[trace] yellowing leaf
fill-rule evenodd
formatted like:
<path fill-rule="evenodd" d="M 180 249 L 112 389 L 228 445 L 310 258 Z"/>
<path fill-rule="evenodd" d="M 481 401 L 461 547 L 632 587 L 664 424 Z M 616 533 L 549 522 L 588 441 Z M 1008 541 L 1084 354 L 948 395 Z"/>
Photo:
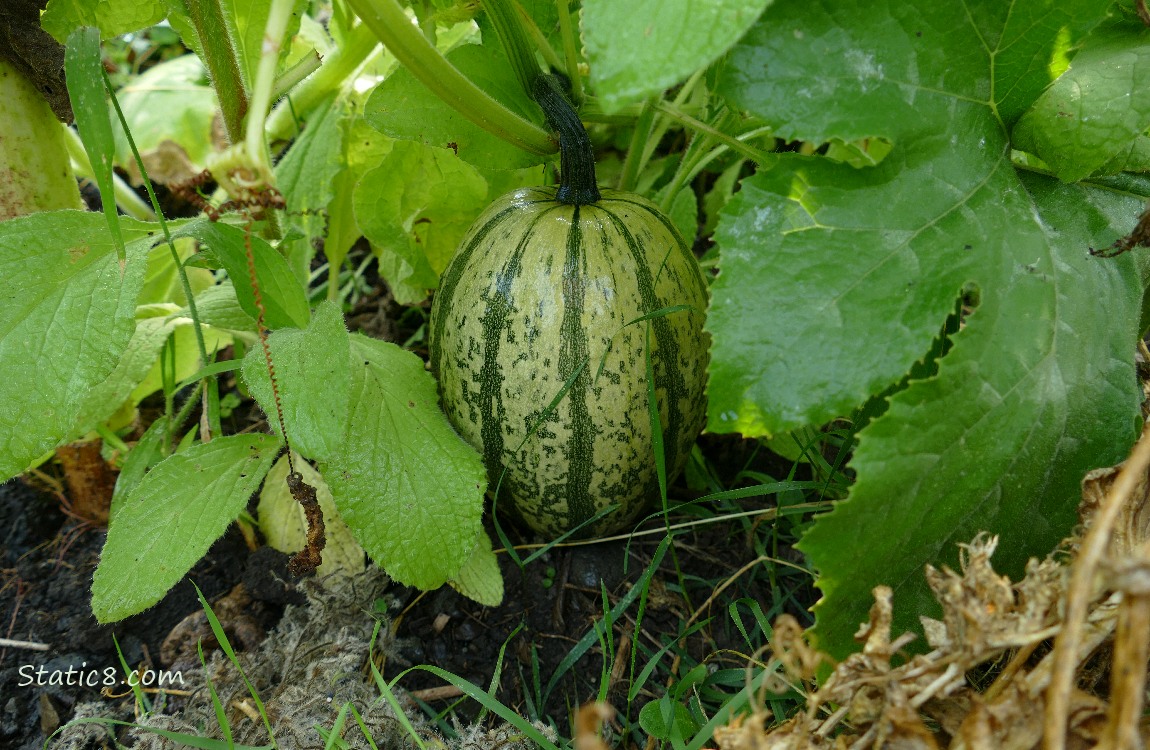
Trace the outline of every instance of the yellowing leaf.
<path fill-rule="evenodd" d="M 461 594 L 485 606 L 499 606 L 502 602 L 504 594 L 504 586 L 497 558 L 492 549 L 492 543 L 486 532 L 481 531 L 476 547 L 460 572 L 449 584 Z"/>
<path fill-rule="evenodd" d="M 303 508 L 292 496 L 287 486 L 288 464 L 286 456 L 281 457 L 268 473 L 261 491 L 258 509 L 259 527 L 270 547 L 292 555 L 305 547 L 307 526 Z M 316 570 L 319 576 L 355 574 L 366 569 L 364 552 L 338 514 L 330 490 L 320 473 L 298 454 L 294 454 L 293 458 L 296 469 L 302 476 L 305 483 L 315 488 L 324 519 L 326 543 L 322 553 L 322 562 Z"/>

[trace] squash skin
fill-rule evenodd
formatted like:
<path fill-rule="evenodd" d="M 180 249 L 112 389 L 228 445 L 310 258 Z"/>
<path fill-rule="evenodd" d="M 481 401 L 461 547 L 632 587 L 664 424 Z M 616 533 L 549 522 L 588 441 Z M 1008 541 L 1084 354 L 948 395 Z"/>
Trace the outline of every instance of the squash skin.
<path fill-rule="evenodd" d="M 699 265 L 674 226 L 651 203 L 635 195 L 604 190 L 600 201 L 578 206 L 556 201 L 554 186 L 516 190 L 495 201 L 474 224 L 443 275 L 431 312 L 429 339 L 431 367 L 438 381 L 443 408 L 460 434 L 482 454 L 499 510 L 508 509 L 540 535 L 553 538 L 580 525 L 613 503 L 618 509 L 579 530 L 579 536 L 596 536 L 628 528 L 659 493 L 649 414 L 644 350 L 649 333 L 668 481 L 681 470 L 705 421 L 705 379 L 710 341 L 703 329 L 708 290 Z M 690 307 L 638 322 L 633 320 L 676 304 Z M 569 380 L 572 386 L 547 415 L 548 407 Z"/>

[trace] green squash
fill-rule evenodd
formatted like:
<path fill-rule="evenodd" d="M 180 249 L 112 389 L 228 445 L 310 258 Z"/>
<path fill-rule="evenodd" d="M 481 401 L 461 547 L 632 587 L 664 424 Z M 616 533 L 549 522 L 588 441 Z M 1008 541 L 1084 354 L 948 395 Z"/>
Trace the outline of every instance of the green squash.
<path fill-rule="evenodd" d="M 603 190 L 593 202 L 577 203 L 556 199 L 556 187 L 518 189 L 494 202 L 474 224 L 444 274 L 432 308 L 429 335 L 431 367 L 438 380 L 443 407 L 457 431 L 482 454 L 499 510 L 510 510 L 536 532 L 551 538 L 579 526 L 613 504 L 617 510 L 579 530 L 581 537 L 628 529 L 659 494 L 648 394 L 646 355 L 649 347 L 668 479 L 681 470 L 705 421 L 705 385 L 709 340 L 703 329 L 708 289 L 699 265 L 678 231 L 651 203 L 635 195 Z"/>

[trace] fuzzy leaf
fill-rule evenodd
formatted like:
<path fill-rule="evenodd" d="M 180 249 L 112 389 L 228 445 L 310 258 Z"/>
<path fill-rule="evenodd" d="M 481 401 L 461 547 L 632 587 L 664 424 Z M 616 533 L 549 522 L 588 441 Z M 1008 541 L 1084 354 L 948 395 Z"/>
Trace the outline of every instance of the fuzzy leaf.
<path fill-rule="evenodd" d="M 0 379 L 0 479 L 13 477 L 67 436 L 78 420 L 92 388 L 104 382 L 116 368 L 134 333 L 136 300 L 141 288 L 150 244 L 149 226 L 125 221 L 124 237 L 128 240 L 126 265 L 121 266 L 104 215 L 86 212 L 60 211 L 39 213 L 0 223 L 0 275 L 14 281 L 8 294 L 0 295 L 0 361 L 5 362 L 5 376 Z"/>
<path fill-rule="evenodd" d="M 282 443 L 272 436 L 255 434 L 220 437 L 173 455 L 156 465 L 124 500 L 108 529 L 108 535 L 92 584 L 92 610 L 100 623 L 116 621 L 140 612 L 155 604 L 182 578 L 237 517 L 270 468 Z"/>
<path fill-rule="evenodd" d="M 191 236 L 202 242 L 201 253 L 205 259 L 228 272 L 240 303 L 246 313 L 257 320 L 258 309 L 248 267 L 246 244 L 250 242 L 256 276 L 265 310 L 264 325 L 270 329 L 285 327 L 305 328 L 310 318 L 310 310 L 305 292 L 283 257 L 263 239 L 244 229 L 204 218 L 193 221 L 173 233 L 173 237 Z"/>
<path fill-rule="evenodd" d="M 880 137 L 892 143 L 891 153 L 876 167 L 858 169 L 817 157 L 784 155 L 777 167 L 747 180 L 725 209 L 719 226 L 720 266 L 708 323 L 713 339 L 709 429 L 761 435 L 828 421 L 896 383 L 927 353 L 961 294 L 974 306 L 934 376 L 914 382 L 891 399 L 888 411 L 862 431 L 852 465 L 858 478 L 850 498 L 819 519 L 800 544 L 819 572 L 824 598 L 816 609 L 818 645 L 840 658 L 854 648 L 853 633 L 867 618 L 873 585 L 895 586 L 896 631 L 917 628 L 917 615 L 931 613 L 921 568 L 928 562 L 956 565 L 955 544 L 984 529 L 1002 535 L 1003 572 L 1019 574 L 1028 555 L 1045 554 L 1072 527 L 1082 473 L 1126 455 L 1139 400 L 1132 360 L 1141 289 L 1130 259 L 1102 263 L 1085 255 L 1087 246 L 1106 246 L 1130 226 L 1142 203 L 1121 194 L 1057 187 L 1049 178 L 1022 179 L 1011 164 L 1008 128 L 1042 92 L 1054 61 L 1106 15 L 1108 3 L 1081 0 L 1053 5 L 1039 2 L 885 3 L 865 7 L 819 1 L 778 0 L 730 55 L 718 85 L 735 106 L 763 117 L 781 137 L 820 142 Z"/>
<path fill-rule="evenodd" d="M 341 452 L 342 435 L 349 412 L 349 389 L 351 381 L 348 334 L 338 306 L 326 301 L 318 307 L 309 327 L 305 330 L 287 329 L 275 332 L 268 338 L 284 420 L 292 446 L 308 458 L 328 462 Z M 255 345 L 249 351 L 242 365 L 242 376 L 250 391 L 267 415 L 269 423 L 278 434 L 279 426 L 265 356 L 261 346 Z"/>
<path fill-rule="evenodd" d="M 476 545 L 464 566 L 450 583 L 451 587 L 463 595 L 485 606 L 499 606 L 502 602 L 504 594 L 504 585 L 497 558 L 492 549 L 492 543 L 486 532 L 481 531 Z"/>
<path fill-rule="evenodd" d="M 646 0 L 624 3 L 607 0 L 585 0 L 582 9 L 582 28 L 590 64 L 591 80 L 605 110 L 610 111 L 660 92 L 720 57 L 747 31 L 772 0 Z"/>
<path fill-rule="evenodd" d="M 420 358 L 389 343 L 354 334 L 351 338 L 352 387 L 351 404 L 340 453 L 323 469 L 342 517 L 371 557 L 399 582 L 431 590 L 458 576 L 474 550 L 481 531 L 485 471 L 478 454 L 455 433 L 439 407 L 435 384 Z"/>

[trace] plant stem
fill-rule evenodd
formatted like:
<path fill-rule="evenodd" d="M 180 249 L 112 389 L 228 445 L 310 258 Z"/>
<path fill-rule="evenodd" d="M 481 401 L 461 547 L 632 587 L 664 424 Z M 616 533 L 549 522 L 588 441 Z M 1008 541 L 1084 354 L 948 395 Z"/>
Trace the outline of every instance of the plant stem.
<path fill-rule="evenodd" d="M 322 63 L 322 57 L 314 46 L 309 52 L 276 79 L 271 97 L 273 101 L 280 99 L 296 86 L 319 69 Z"/>
<path fill-rule="evenodd" d="M 107 75 L 105 71 L 103 75 L 104 84 L 137 164 L 144 184 L 169 249 L 187 302 L 188 312 L 192 322 L 201 360 L 201 366 L 207 366 L 210 362 L 193 292 L 183 263 L 175 246 L 152 185 L 129 127 Z M 222 434 L 218 413 L 218 384 L 214 377 L 208 377 L 205 386 L 205 413 L 211 416 L 214 412 L 214 419 L 210 419 L 206 433 L 202 437 L 205 442 L 209 442 L 213 434 Z M 217 408 L 212 409 L 214 403 Z"/>
<path fill-rule="evenodd" d="M 157 216 L 150 206 L 117 174 L 113 173 L 112 177 L 115 200 L 118 207 L 128 215 L 143 221 L 156 221 Z M 64 132 L 64 139 L 75 173 L 83 178 L 94 179 L 94 173 L 87 153 L 78 133 L 71 128 L 60 124 L 61 128 Z"/>
<path fill-rule="evenodd" d="M 385 45 L 419 80 L 444 101 L 480 127 L 517 146 L 534 153 L 545 155 L 555 153 L 557 146 L 549 134 L 511 111 L 480 89 L 463 75 L 432 46 L 413 24 L 395 0 L 348 0 L 348 4 Z"/>
<path fill-rule="evenodd" d="M 633 191 L 637 180 L 644 147 L 650 137 L 657 99 L 653 98 L 645 102 L 634 124 L 634 128 L 618 183 L 618 189 L 624 191 Z"/>
<path fill-rule="evenodd" d="M 237 144 L 242 140 L 244 116 L 248 107 L 248 97 L 234 39 L 225 20 L 225 13 L 219 0 L 185 0 L 189 15 L 199 37 L 205 64 L 210 74 L 220 105 L 223 122 L 230 141 Z"/>
<path fill-rule="evenodd" d="M 535 47 L 542 55 L 547 65 L 556 70 L 562 70 L 565 66 L 563 61 L 534 21 L 517 0 L 510 0 L 523 27 L 533 42 Z"/>
<path fill-rule="evenodd" d="M 516 10 L 512 6 L 515 0 L 485 0 L 483 6 L 494 27 L 507 55 L 511 67 L 522 89 L 530 95 L 534 90 L 537 78 L 542 73 L 532 47 L 527 40 L 525 31 Z"/>
<path fill-rule="evenodd" d="M 590 139 L 579 117 L 561 89 L 555 77 L 550 75 L 540 75 L 536 78 L 533 97 L 543 111 L 549 126 L 559 133 L 560 153 L 560 186 L 555 197 L 558 202 L 575 205 L 583 205 L 597 202 L 601 196 L 596 182 L 594 153 Z"/>
<path fill-rule="evenodd" d="M 722 144 L 715 148 L 707 151 L 713 141 L 712 136 L 704 135 L 697 150 L 693 141 L 687 155 L 683 159 L 671 183 L 660 202 L 660 207 L 664 212 L 668 211 L 676 195 L 683 186 L 691 181 L 709 163 L 729 149 L 728 145 Z M 770 133 L 772 128 L 764 126 L 742 134 L 738 138 L 749 139 Z M 759 165 L 767 163 L 765 158 Z"/>
<path fill-rule="evenodd" d="M 265 123 L 270 107 L 275 81 L 275 74 L 285 33 L 292 13 L 292 0 L 272 0 L 261 47 L 261 55 L 246 117 L 245 145 L 247 153 L 265 185 L 274 185 L 274 175 L 272 171 L 270 156 L 265 135 Z"/>
<path fill-rule="evenodd" d="M 317 71 L 306 79 L 274 108 L 267 119 L 265 129 L 269 142 L 284 140 L 296 134 L 296 124 L 292 109 L 299 113 L 309 112 L 334 89 L 345 84 L 369 58 L 379 45 L 377 37 L 364 23 L 353 28 L 343 44 L 325 58 Z"/>
<path fill-rule="evenodd" d="M 735 137 L 721 131 L 685 113 L 675 104 L 663 101 L 656 105 L 658 110 L 674 120 L 688 127 L 697 132 L 703 133 L 720 142 L 757 164 L 761 164 L 772 158 L 769 152 L 765 152 L 750 146 L 742 142 Z"/>

